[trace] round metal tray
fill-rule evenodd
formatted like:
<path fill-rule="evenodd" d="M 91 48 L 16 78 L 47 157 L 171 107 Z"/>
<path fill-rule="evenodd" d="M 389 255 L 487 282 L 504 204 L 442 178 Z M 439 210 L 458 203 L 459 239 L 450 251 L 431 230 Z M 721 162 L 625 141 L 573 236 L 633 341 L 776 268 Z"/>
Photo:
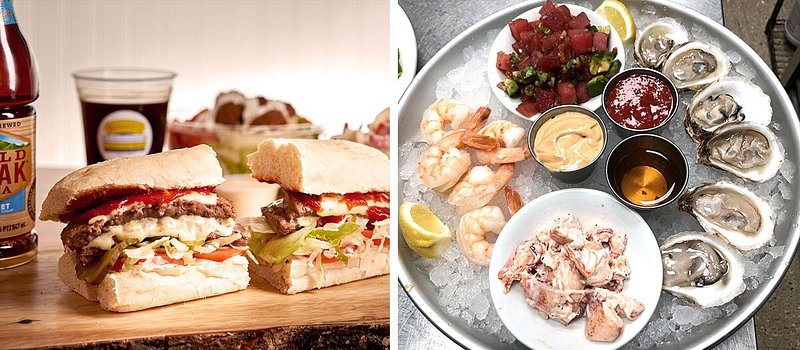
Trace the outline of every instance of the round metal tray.
<path fill-rule="evenodd" d="M 463 49 L 485 39 L 487 31 L 500 29 L 523 12 L 542 5 L 543 1 L 527 1 L 489 16 L 457 36 L 440 50 L 421 70 L 401 101 L 399 108 L 399 145 L 404 144 L 419 132 L 419 122 L 425 108 L 434 101 L 437 81 L 449 71 L 461 64 L 461 53 Z M 800 123 L 788 96 L 771 70 L 744 41 L 718 23 L 690 9 L 665 1 L 646 1 L 656 6 L 661 15 L 682 19 L 685 24 L 700 24 L 709 34 L 718 38 L 723 51 L 735 50 L 740 53 L 743 61 L 748 61 L 755 70 L 753 81 L 771 96 L 774 115 L 773 120 L 780 123 L 783 127 L 775 133 L 781 138 L 789 160 L 800 165 L 800 152 L 798 152 Z M 666 345 L 664 349 L 699 349 L 712 347 L 734 332 L 756 312 L 770 296 L 787 270 L 797 248 L 800 232 L 797 226 L 799 205 L 796 198 L 787 203 L 783 209 L 788 218 L 776 228 L 777 245 L 786 245 L 787 252 L 771 264 L 769 271 L 772 277 L 763 281 L 757 289 L 747 291 L 735 301 L 739 307 L 731 316 L 720 318 L 714 323 L 696 327 L 679 341 Z M 460 345 L 472 349 L 498 349 L 525 348 L 519 343 L 509 344 L 474 329 L 461 320 L 447 315 L 437 303 L 437 290 L 426 275 L 414 267 L 413 262 L 418 258 L 401 239 L 399 245 L 399 281 L 411 299 L 426 317 L 445 334 Z"/>

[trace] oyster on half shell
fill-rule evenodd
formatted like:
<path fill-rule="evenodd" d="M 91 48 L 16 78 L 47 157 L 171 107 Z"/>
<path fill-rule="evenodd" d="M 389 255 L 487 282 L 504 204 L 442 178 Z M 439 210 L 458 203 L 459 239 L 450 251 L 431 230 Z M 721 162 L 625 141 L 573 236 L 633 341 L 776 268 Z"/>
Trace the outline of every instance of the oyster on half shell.
<path fill-rule="evenodd" d="M 727 303 L 745 291 L 745 284 L 743 280 L 745 260 L 740 252 L 717 237 L 704 232 L 682 232 L 668 238 L 660 247 L 664 272 L 664 277 L 662 289 L 672 294 L 705 308 L 718 306 Z"/>
<path fill-rule="evenodd" d="M 738 123 L 745 121 L 765 125 L 771 122 L 773 114 L 770 97 L 763 92 L 759 87 L 743 77 L 723 77 L 709 85 L 695 94 L 688 106 L 685 122 L 686 131 L 696 143 L 707 138 L 716 130 L 724 125 Z"/>
<path fill-rule="evenodd" d="M 693 215 L 707 232 L 719 235 L 734 246 L 742 250 L 756 249 L 765 245 L 773 238 L 775 227 L 775 214 L 766 201 L 747 189 L 729 182 L 710 183 L 691 189 L 681 196 L 678 203 L 680 209 Z"/>
<path fill-rule="evenodd" d="M 730 60 L 724 52 L 715 46 L 700 42 L 691 41 L 673 49 L 666 59 L 661 69 L 662 73 L 668 77 L 678 89 L 689 89 L 698 90 L 722 77 L 727 75 L 731 67 Z"/>
<path fill-rule="evenodd" d="M 680 45 L 689 41 L 688 33 L 684 27 L 672 18 L 663 18 L 653 22 L 642 29 L 637 36 L 634 45 L 634 55 L 638 64 L 644 67 L 656 69 L 661 66 L 671 50 Z"/>
<path fill-rule="evenodd" d="M 763 182 L 775 176 L 779 170 L 784 159 L 784 150 L 774 133 L 765 125 L 747 122 L 735 124 L 730 124 L 719 128 L 709 137 L 701 142 L 698 147 L 698 162 L 707 165 L 719 168 L 747 180 L 755 182 Z"/>

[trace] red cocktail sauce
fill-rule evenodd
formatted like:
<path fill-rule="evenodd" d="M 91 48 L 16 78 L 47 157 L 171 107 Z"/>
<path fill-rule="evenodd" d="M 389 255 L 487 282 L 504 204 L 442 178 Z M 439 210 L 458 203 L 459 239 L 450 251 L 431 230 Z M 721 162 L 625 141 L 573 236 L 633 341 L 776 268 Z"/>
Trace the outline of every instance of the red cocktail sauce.
<path fill-rule="evenodd" d="M 629 76 L 621 79 L 609 87 L 609 92 L 605 98 L 605 104 L 607 112 L 612 119 L 624 127 L 640 130 L 653 128 L 661 125 L 669 116 L 672 110 L 674 102 L 670 87 L 664 79 L 653 75 L 638 73 L 634 73 Z"/>

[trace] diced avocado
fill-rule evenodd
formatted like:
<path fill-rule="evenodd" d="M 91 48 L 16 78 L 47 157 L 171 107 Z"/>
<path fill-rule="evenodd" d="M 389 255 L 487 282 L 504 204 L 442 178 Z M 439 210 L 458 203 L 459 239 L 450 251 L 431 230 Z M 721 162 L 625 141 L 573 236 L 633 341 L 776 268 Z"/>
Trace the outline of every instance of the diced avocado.
<path fill-rule="evenodd" d="M 605 86 L 608 82 L 608 79 L 604 76 L 600 75 L 595 77 L 588 82 L 586 86 L 587 95 L 591 98 L 599 95 L 602 93 Z"/>
<path fill-rule="evenodd" d="M 510 97 L 514 97 L 519 91 L 519 87 L 518 83 L 513 80 L 514 79 L 506 78 L 503 82 L 503 89 L 506 94 Z"/>
<path fill-rule="evenodd" d="M 512 66 L 517 66 L 521 61 L 520 55 L 516 54 L 517 53 L 512 53 L 509 58 Z"/>
<path fill-rule="evenodd" d="M 533 85 L 528 85 L 524 87 L 523 92 L 526 96 L 530 96 L 530 97 L 534 96 L 535 92 L 535 86 Z"/>
<path fill-rule="evenodd" d="M 575 64 L 574 60 L 571 60 L 562 66 L 562 73 L 567 73 L 572 70 L 572 69 L 575 65 Z"/>
<path fill-rule="evenodd" d="M 537 86 L 541 86 L 546 82 L 548 78 L 548 74 L 544 72 L 540 71 L 537 71 L 535 85 Z"/>
<path fill-rule="evenodd" d="M 533 80 L 536 74 L 536 68 L 529 66 L 521 70 L 513 73 L 512 77 L 516 82 L 524 84 L 530 84 Z"/>
<path fill-rule="evenodd" d="M 538 28 L 536 29 L 540 32 L 545 34 L 549 34 L 552 32 L 551 29 L 545 26 L 540 24 Z"/>
<path fill-rule="evenodd" d="M 620 72 L 621 66 L 621 62 L 618 60 L 614 60 L 613 62 L 612 60 L 610 67 L 605 75 L 609 79 L 615 75 Z"/>
<path fill-rule="evenodd" d="M 590 25 L 588 29 L 589 29 L 590 32 L 598 32 L 598 27 L 593 25 Z"/>
<path fill-rule="evenodd" d="M 610 68 L 615 55 L 613 52 L 604 51 L 593 55 L 589 66 L 590 74 L 595 75 L 609 71 Z"/>

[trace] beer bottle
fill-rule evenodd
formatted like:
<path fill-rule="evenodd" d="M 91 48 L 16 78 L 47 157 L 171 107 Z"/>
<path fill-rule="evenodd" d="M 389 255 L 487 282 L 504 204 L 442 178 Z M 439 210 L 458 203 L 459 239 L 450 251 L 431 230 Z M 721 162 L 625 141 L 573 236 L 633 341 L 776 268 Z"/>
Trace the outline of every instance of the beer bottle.
<path fill-rule="evenodd" d="M 35 192 L 35 110 L 30 104 L 38 98 L 38 77 L 36 64 L 32 54 L 17 24 L 11 0 L 0 0 L 0 14 L 3 23 L 0 35 L 0 269 L 18 266 L 34 259 L 37 251 L 37 236 L 34 229 L 36 211 Z"/>

